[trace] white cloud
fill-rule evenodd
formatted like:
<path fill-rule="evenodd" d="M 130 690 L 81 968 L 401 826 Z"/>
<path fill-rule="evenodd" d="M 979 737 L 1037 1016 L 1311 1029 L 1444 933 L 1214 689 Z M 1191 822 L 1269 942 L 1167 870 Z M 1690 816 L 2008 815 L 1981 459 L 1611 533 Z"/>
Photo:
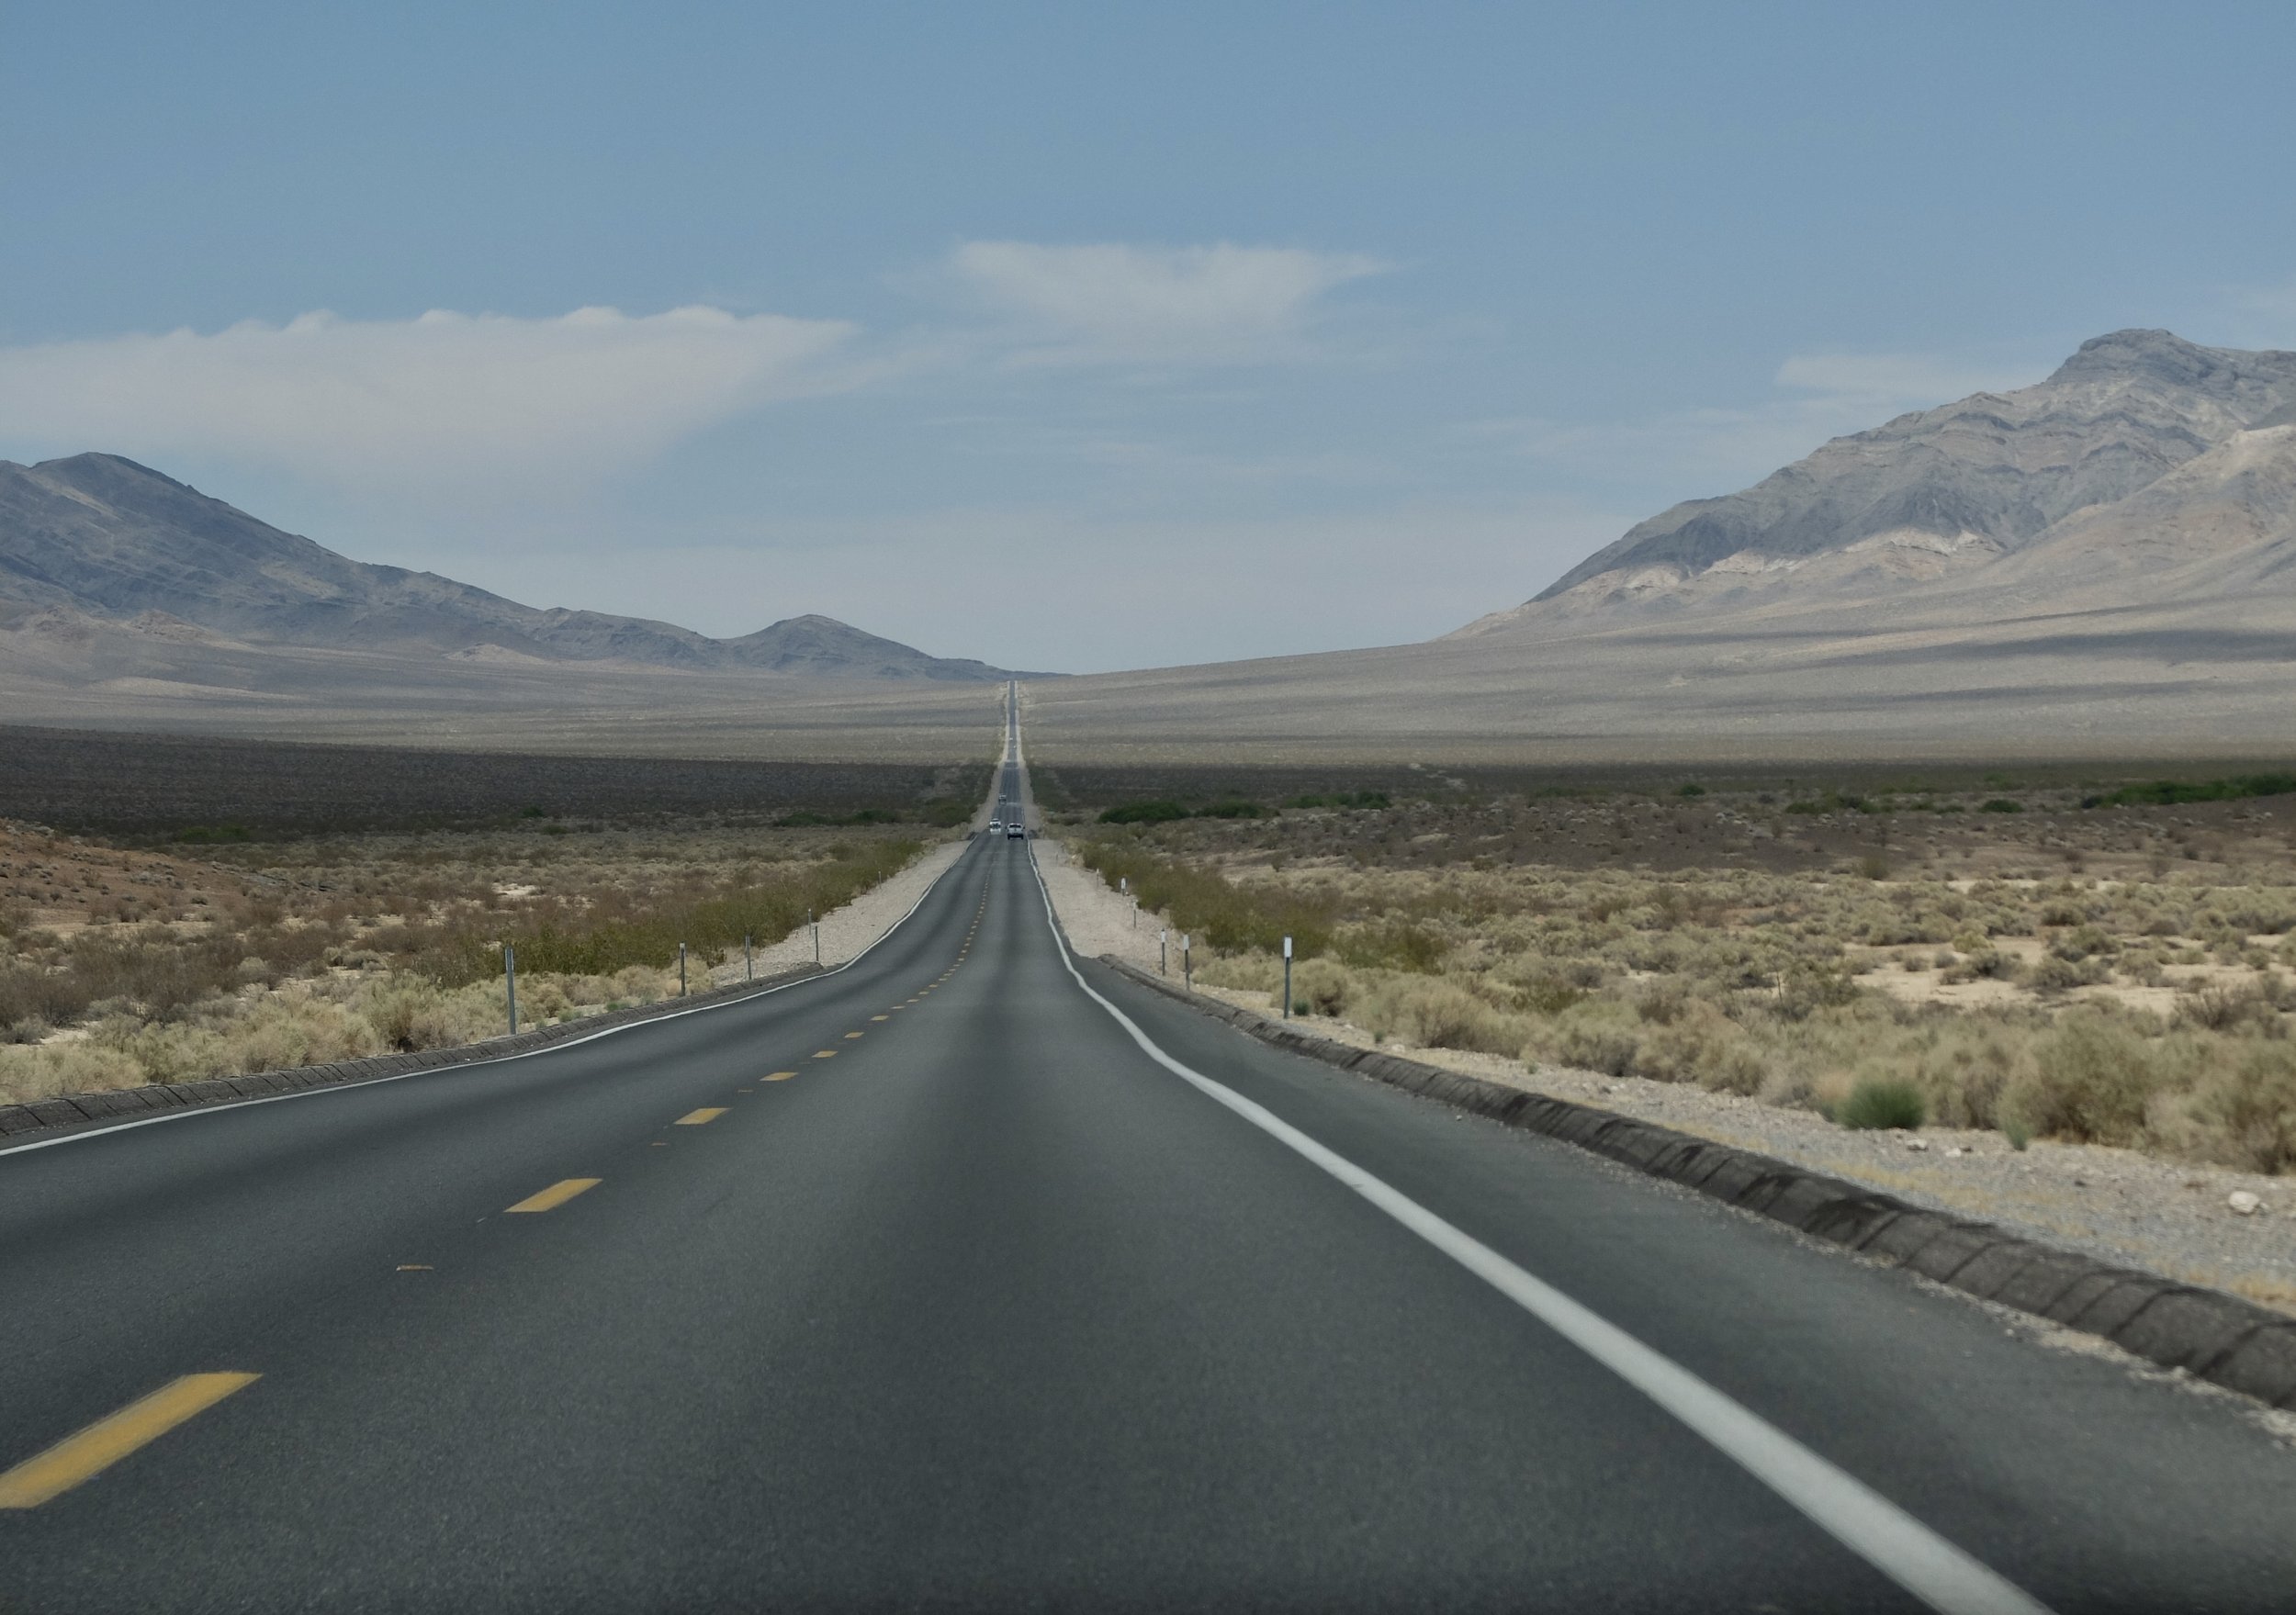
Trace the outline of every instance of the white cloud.
<path fill-rule="evenodd" d="M 142 456 L 200 455 L 243 462 L 354 487 L 482 488 L 506 493 L 565 482 L 582 484 L 648 460 L 681 437 L 769 401 L 849 386 L 850 378 L 822 363 L 853 334 L 848 324 L 690 307 L 637 318 L 602 307 L 542 320 L 433 311 L 410 320 L 348 320 L 320 311 L 278 326 L 250 320 L 208 335 L 192 331 L 66 341 L 0 351 L 0 436 L 74 449 L 101 448 Z"/>
<path fill-rule="evenodd" d="M 1192 364 L 1263 361 L 1303 353 L 1303 337 L 1324 294 L 1345 283 L 1382 272 L 1386 265 L 1367 256 L 1227 244 L 1168 249 L 1119 244 L 1053 246 L 1014 241 L 974 241 L 957 248 L 945 270 L 968 300 L 1009 322 L 1027 357 L 1037 362 L 1105 361 Z"/>

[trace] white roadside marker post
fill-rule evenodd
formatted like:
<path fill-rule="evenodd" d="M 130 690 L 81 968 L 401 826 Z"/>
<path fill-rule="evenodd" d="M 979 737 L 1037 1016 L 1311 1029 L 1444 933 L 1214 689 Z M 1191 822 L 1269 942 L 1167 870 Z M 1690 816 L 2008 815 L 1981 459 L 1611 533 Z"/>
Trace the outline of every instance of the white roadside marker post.
<path fill-rule="evenodd" d="M 510 1035 L 515 1036 L 518 1030 L 518 1015 L 516 999 L 514 948 L 506 942 L 504 951 L 509 1026 Z"/>
<path fill-rule="evenodd" d="M 681 941 L 679 946 L 679 961 L 680 994 L 681 998 L 687 995 L 687 945 Z"/>
<path fill-rule="evenodd" d="M 752 951 L 752 937 L 750 934 L 745 934 L 744 944 L 745 968 L 745 981 L 754 981 L 754 970 Z"/>
<path fill-rule="evenodd" d="M 1288 935 L 1283 937 L 1282 947 L 1283 965 L 1283 1006 L 1281 1018 L 1288 1020 L 1292 1016 L 1292 973 L 1293 938 Z"/>
<path fill-rule="evenodd" d="M 812 934 L 814 959 L 817 967 L 821 964 L 821 953 L 818 924 L 813 910 L 809 907 L 807 912 L 808 917 L 807 923 Z"/>
<path fill-rule="evenodd" d="M 1168 931 L 1159 928 L 1159 976 L 1168 975 L 1168 954 L 1167 944 Z"/>
<path fill-rule="evenodd" d="M 1183 934 L 1181 940 L 1183 965 L 1184 990 L 1192 993 L 1192 968 L 1191 939 L 1188 934 Z"/>

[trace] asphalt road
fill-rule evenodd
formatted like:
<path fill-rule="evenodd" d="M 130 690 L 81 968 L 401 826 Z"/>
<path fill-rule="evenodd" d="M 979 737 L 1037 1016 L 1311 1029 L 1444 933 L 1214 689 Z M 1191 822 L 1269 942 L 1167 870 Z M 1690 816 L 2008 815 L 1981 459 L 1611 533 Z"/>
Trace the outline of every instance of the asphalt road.
<path fill-rule="evenodd" d="M 1596 1161 L 1265 1048 L 1064 953 L 1023 842 L 980 838 L 893 936 L 846 970 L 765 995 L 499 1063 L 198 1113 L 0 1156 L 0 1609 L 1401 1609 L 2266 1610 L 2296 1608 L 2296 1457 L 2239 1404 L 2013 1335 L 1999 1316 Z"/>

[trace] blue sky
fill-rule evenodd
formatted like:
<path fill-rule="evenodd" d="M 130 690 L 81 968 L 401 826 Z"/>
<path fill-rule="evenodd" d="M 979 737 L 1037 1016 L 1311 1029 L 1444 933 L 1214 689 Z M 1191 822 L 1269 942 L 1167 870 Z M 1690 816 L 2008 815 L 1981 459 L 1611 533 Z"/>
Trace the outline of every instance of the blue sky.
<path fill-rule="evenodd" d="M 1624 527 L 1681 498 L 1729 491 L 1836 434 L 1976 389 L 2039 379 L 2085 337 L 2138 324 L 2231 346 L 2296 346 L 2296 6 L 115 6 L 16 0 L 0 50 L 0 456 L 22 460 L 99 447 L 130 454 L 358 558 L 433 568 L 530 601 L 656 614 L 723 634 L 817 610 L 941 653 L 1078 671 L 1420 639 L 1523 599 Z"/>

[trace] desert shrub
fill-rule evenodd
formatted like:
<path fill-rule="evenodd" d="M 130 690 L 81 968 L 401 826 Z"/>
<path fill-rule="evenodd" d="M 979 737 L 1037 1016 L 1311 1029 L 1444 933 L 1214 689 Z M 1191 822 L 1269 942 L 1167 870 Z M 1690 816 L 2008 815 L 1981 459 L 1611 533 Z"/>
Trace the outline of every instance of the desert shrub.
<path fill-rule="evenodd" d="M 2035 991 L 2046 993 L 2060 993 L 2078 987 L 2102 983 L 2110 980 L 2110 971 L 2102 959 L 2087 957 L 2077 962 L 2051 953 L 2038 960 L 2024 978 Z"/>
<path fill-rule="evenodd" d="M 1357 981 L 1347 968 L 1334 960 L 1319 959 L 1299 962 L 1295 967 L 1293 983 L 1295 1004 L 1304 1004 L 1311 1013 L 1330 1016 L 1346 1015 L 1357 992 Z"/>
<path fill-rule="evenodd" d="M 1620 1076 L 1636 1072 L 1642 1047 L 1641 1025 L 1630 1007 L 1614 999 L 1591 998 L 1542 1024 L 1533 1023 L 1530 1036 L 1520 1056 L 1526 1063 L 1540 1060 Z"/>
<path fill-rule="evenodd" d="M 2296 776 L 2279 772 L 2200 781 L 2160 780 L 2129 786 L 2094 798 L 2097 806 L 2133 804 L 2171 805 L 2191 802 L 2234 800 L 2296 792 Z"/>
<path fill-rule="evenodd" d="M 1833 1120 L 1844 1127 L 1857 1129 L 1914 1129 L 1922 1126 L 1927 1115 L 1927 1103 L 1921 1088 L 1910 1080 L 1893 1078 L 1870 1078 L 1858 1082 L 1835 1110 Z"/>
<path fill-rule="evenodd" d="M 1214 870 L 1195 868 L 1160 856 L 1129 837 L 1110 837 L 1079 843 L 1078 860 L 1112 886 L 1126 878 L 1144 906 L 1165 912 L 1177 928 L 1223 951 L 1256 950 L 1275 955 L 1287 934 L 1294 937 L 1296 956 L 1305 958 L 1324 952 L 1331 947 L 1333 903 L 1320 894 L 1292 891 L 1274 881 L 1235 882 Z"/>
<path fill-rule="evenodd" d="M 1634 1002 L 1637 1012 L 1643 1020 L 1660 1026 L 1670 1026 L 1681 1016 L 1690 998 L 1688 983 L 1678 977 L 1662 977 L 1647 983 L 1636 994 Z"/>
<path fill-rule="evenodd" d="M 1343 961 L 1360 969 L 1393 969 L 1424 973 L 1437 970 L 1448 949 L 1444 939 L 1424 926 L 1407 920 L 1391 918 L 1379 924 L 1348 927 L 1341 933 L 1336 948 Z"/>
<path fill-rule="evenodd" d="M 2146 1038 L 2123 1020 L 2099 1012 L 2069 1013 L 2054 1030 L 2035 1044 L 2032 1071 L 2015 1083 L 2005 1102 L 2034 1132 L 2080 1141 L 2123 1145 L 2135 1143 L 2144 1132 L 2150 1104 L 2164 1083 L 2154 1051 Z"/>
<path fill-rule="evenodd" d="M 1188 818 L 1188 810 L 1178 802 L 1164 800 L 1120 803 L 1104 810 L 1098 816 L 1098 822 L 1117 825 L 1171 822 Z"/>
<path fill-rule="evenodd" d="M 2120 952 L 2120 944 L 2094 924 L 2082 923 L 2052 939 L 2048 951 L 2051 957 L 2076 962 L 2097 957 L 2110 957 Z"/>
<path fill-rule="evenodd" d="M 1381 982 L 1364 995 L 1356 1010 L 1356 1020 L 1378 1037 L 1416 1046 L 1511 1055 L 1524 1045 L 1525 1028 L 1519 1018 L 1506 1014 L 1457 984 L 1445 980 L 1405 975 Z"/>
<path fill-rule="evenodd" d="M 514 944 L 522 972 L 606 975 L 634 965 L 661 966 L 675 959 L 681 941 L 706 958 L 737 947 L 746 934 L 763 945 L 781 940 L 803 925 L 808 909 L 819 914 L 836 908 L 904 868 L 921 848 L 914 840 L 890 839 L 857 846 L 833 846 L 823 861 L 758 873 L 752 883 L 721 894 L 621 897 L 583 907 L 536 905 L 512 921 L 468 919 L 430 938 L 406 967 L 443 987 L 456 987 L 501 974 L 501 943 Z"/>
<path fill-rule="evenodd" d="M 2238 1059 L 2212 1060 L 2191 1095 L 2186 1115 L 2199 1126 L 2188 1147 L 2209 1159 L 2255 1172 L 2278 1174 L 2296 1167 L 2296 1050 L 2284 1044 L 2252 1045 Z"/>
<path fill-rule="evenodd" d="M 1772 1008 L 1782 1019 L 1799 1020 L 1824 1009 L 1843 1007 L 1855 1002 L 1860 991 L 1853 980 L 1839 968 L 1802 963 L 1786 971 Z"/>
<path fill-rule="evenodd" d="M 25 1103 L 62 1093 L 99 1092 L 141 1085 L 148 1080 L 133 1058 L 122 1050 L 82 1041 L 29 1046 L 0 1046 L 0 1102 Z"/>
<path fill-rule="evenodd" d="M 1712 1004 L 1692 999 L 1675 1017 L 1641 1036 L 1626 1066 L 1632 1073 L 1664 1082 L 1691 1082 L 1713 1090 L 1749 1094 L 1761 1091 L 1769 1068 L 1745 1030 Z"/>
<path fill-rule="evenodd" d="M 1941 979 L 1948 984 L 1959 984 L 1983 979 L 2013 980 L 2017 974 L 2015 959 L 1986 944 L 1979 944 L 1948 967 Z"/>
<path fill-rule="evenodd" d="M 2277 995 L 2261 987 L 2211 985 L 2184 997 L 2178 1004 L 2174 1017 L 2178 1024 L 2222 1032 L 2230 1031 L 2247 1024 L 2270 1025 L 2273 1030 L 2279 1030 Z"/>

